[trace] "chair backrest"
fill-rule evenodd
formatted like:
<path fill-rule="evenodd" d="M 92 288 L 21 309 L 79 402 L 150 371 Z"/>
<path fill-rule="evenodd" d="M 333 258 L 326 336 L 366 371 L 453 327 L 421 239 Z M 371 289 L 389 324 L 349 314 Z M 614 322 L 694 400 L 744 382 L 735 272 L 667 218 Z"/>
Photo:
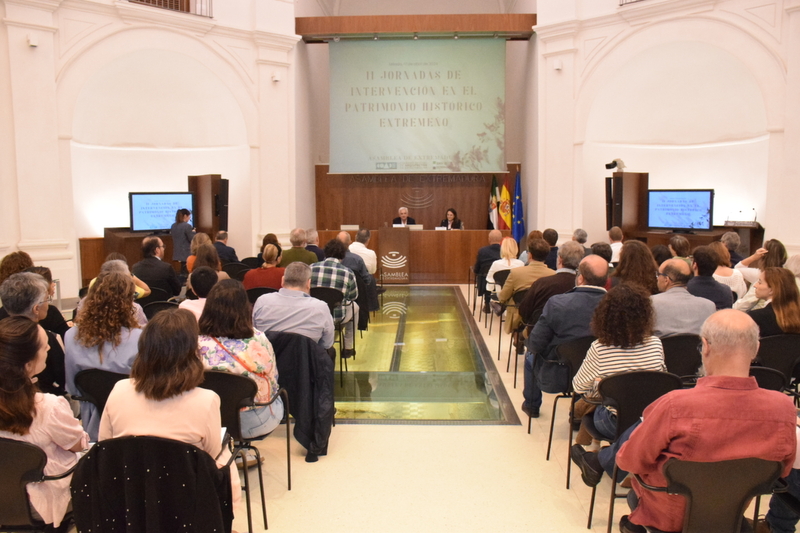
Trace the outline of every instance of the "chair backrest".
<path fill-rule="evenodd" d="M 701 341 L 699 335 L 687 334 L 667 337 L 661 339 L 667 371 L 678 376 L 692 376 L 696 374 L 698 369 L 702 363 L 702 359 L 697 347 Z"/>
<path fill-rule="evenodd" d="M 206 370 L 204 380 L 200 387 L 214 391 L 220 398 L 220 407 L 222 426 L 226 428 L 228 432 L 235 441 L 242 441 L 241 435 L 240 412 L 243 407 L 253 405 L 255 396 L 257 392 L 257 385 L 254 380 L 244 376 L 223 371 Z"/>
<path fill-rule="evenodd" d="M 569 390 L 564 392 L 570 392 L 572 389 L 572 381 L 581 366 L 592 343 L 597 338 L 593 336 L 588 336 L 564 342 L 556 346 L 555 352 L 558 362 L 567 366 L 569 373 Z"/>
<path fill-rule="evenodd" d="M 229 275 L 231 279 L 236 279 L 242 281 L 244 274 L 248 271 L 252 269 L 245 264 L 237 262 L 231 262 L 223 265 L 222 270 Z"/>
<path fill-rule="evenodd" d="M 151 294 L 135 301 L 138 303 L 143 307 L 150 303 L 154 302 L 158 302 L 167 301 L 171 297 L 171 293 L 161 288 L 154 286 L 150 286 Z"/>
<path fill-rule="evenodd" d="M 127 379 L 129 375 L 98 369 L 86 369 L 77 373 L 74 379 L 76 386 L 81 394 L 81 399 L 89 402 L 95 405 L 98 411 L 98 415 L 102 415 L 108 397 L 117 382 L 123 379 Z"/>
<path fill-rule="evenodd" d="M 259 297 L 265 294 L 277 292 L 277 289 L 272 288 L 268 287 L 257 287 L 246 290 L 250 304 L 254 304 Z"/>
<path fill-rule="evenodd" d="M 510 275 L 511 271 L 510 269 L 506 270 L 500 271 L 494 273 L 493 277 L 496 287 L 501 289 L 504 285 L 507 280 L 508 276 Z M 500 292 L 497 289 L 496 292 Z"/>
<path fill-rule="evenodd" d="M 213 458 L 206 452 L 190 444 L 170 439 L 146 436 L 130 436 L 100 441 L 80 460 L 73 475 L 71 487 L 75 521 L 79 531 L 191 531 L 195 532 L 230 531 L 233 516 L 229 468 L 218 468 Z M 114 523 L 125 524 L 118 528 L 107 528 L 99 526 Z"/>
<path fill-rule="evenodd" d="M 528 291 L 527 287 L 526 289 L 522 289 L 513 293 L 512 298 L 514 305 L 518 307 L 521 304 L 525 297 Z"/>
<path fill-rule="evenodd" d="M 323 301 L 328 304 L 331 313 L 342 303 L 344 296 L 340 290 L 328 287 L 312 287 L 310 290 L 310 296 Z"/>
<path fill-rule="evenodd" d="M 760 345 L 756 359 L 760 364 L 766 367 L 775 369 L 783 373 L 786 377 L 788 382 L 791 378 L 800 358 L 800 335 L 794 334 L 779 335 L 764 337 L 760 338 Z"/>
<path fill-rule="evenodd" d="M 645 408 L 664 394 L 682 387 L 681 379 L 676 375 L 667 372 L 649 371 L 633 371 L 616 374 L 605 378 L 598 385 L 598 390 L 603 399 L 603 404 L 617 409 L 617 438 L 640 418 Z"/>
<path fill-rule="evenodd" d="M 682 533 L 706 533 L 712 531 L 740 531 L 743 515 L 752 497 L 770 493 L 772 485 L 779 478 L 782 468 L 781 462 L 753 458 L 749 458 L 715 462 L 698 462 L 682 461 L 672 458 L 665 463 L 664 474 L 668 482 L 667 493 L 685 495 L 687 502 Z"/>
<path fill-rule="evenodd" d="M 241 259 L 241 263 L 247 266 L 248 268 L 252 269 L 260 267 L 262 263 L 262 258 L 258 257 L 248 257 Z"/>
<path fill-rule="evenodd" d="M 771 368 L 756 366 L 752 366 L 750 369 L 750 375 L 756 378 L 756 380 L 760 388 L 782 392 L 785 389 L 787 382 L 786 378 L 782 372 Z"/>
<path fill-rule="evenodd" d="M 30 507 L 26 487 L 28 483 L 39 481 L 43 476 L 43 469 L 47 461 L 44 451 L 34 445 L 12 439 L 0 438 L 0 524 L 7 526 L 23 526 L 44 525 L 40 521 L 36 521 L 30 514 Z"/>
<path fill-rule="evenodd" d="M 146 304 L 143 308 L 144 313 L 148 320 L 152 319 L 158 312 L 168 309 L 178 308 L 178 303 L 174 302 L 166 301 L 154 301 Z"/>

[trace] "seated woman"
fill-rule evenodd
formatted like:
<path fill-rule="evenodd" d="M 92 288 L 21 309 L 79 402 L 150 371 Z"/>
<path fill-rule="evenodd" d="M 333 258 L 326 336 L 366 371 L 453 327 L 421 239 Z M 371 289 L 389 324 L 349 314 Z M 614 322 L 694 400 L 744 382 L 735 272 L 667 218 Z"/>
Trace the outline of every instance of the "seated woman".
<path fill-rule="evenodd" d="M 446 213 L 446 218 L 441 221 L 439 227 L 444 227 L 448 230 L 459 230 L 464 229 L 462 222 L 458 218 L 456 210 L 452 208 L 449 208 Z"/>
<path fill-rule="evenodd" d="M 624 243 L 620 251 L 620 260 L 610 279 L 613 287 L 625 282 L 638 284 L 647 290 L 651 295 L 658 294 L 657 277 L 658 267 L 650 249 L 643 242 L 636 240 L 629 240 Z"/>
<path fill-rule="evenodd" d="M 660 339 L 652 335 L 654 315 L 649 293 L 637 284 L 623 283 L 611 289 L 598 305 L 593 315 L 591 329 L 597 339 L 592 343 L 584 361 L 573 379 L 574 391 L 598 402 L 598 384 L 605 377 L 623 372 L 638 370 L 666 371 L 663 348 Z M 594 409 L 594 424 L 599 433 L 612 440 L 616 435 L 616 412 L 601 405 Z M 595 406 L 581 399 L 575 405 L 576 416 L 582 416 L 592 411 Z M 576 438 L 576 444 L 589 445 L 592 437 L 582 426 Z"/>
<path fill-rule="evenodd" d="M 789 270 L 781 267 L 767 267 L 760 274 L 759 280 L 754 284 L 756 297 L 767 302 L 765 307 L 747 312 L 760 328 L 760 337 L 763 337 L 788 333 L 796 334 L 800 333 L 800 292 L 797 287 L 795 275 Z"/>
<path fill-rule="evenodd" d="M 17 316 L 0 321 L 0 437 L 22 441 L 37 446 L 47 454 L 47 462 L 43 470 L 46 475 L 60 474 L 73 466 L 78 460 L 76 453 L 88 447 L 88 436 L 74 417 L 66 398 L 38 392 L 34 376 L 44 370 L 48 347 L 48 338 L 43 328 L 25 317 Z M 30 483 L 26 487 L 33 509 L 45 523 L 59 527 L 70 503 L 70 476 L 60 480 L 48 481 L 44 483 Z"/>
<path fill-rule="evenodd" d="M 200 246 L 206 244 L 214 246 L 213 245 L 210 238 L 206 233 L 198 232 L 193 236 L 190 246 L 190 254 L 187 258 L 186 263 L 187 271 L 192 272 L 194 268 L 194 264 L 196 259 L 197 251 Z"/>
<path fill-rule="evenodd" d="M 691 248 L 689 241 L 683 235 L 674 235 L 670 238 L 669 245 L 669 249 L 673 257 L 682 259 L 687 262 L 687 263 L 691 269 L 692 261 L 689 256 Z"/>
<path fill-rule="evenodd" d="M 518 251 L 518 247 L 516 241 L 510 237 L 506 237 L 502 239 L 500 255 L 502 257 L 492 263 L 487 274 L 486 281 L 486 292 L 497 292 L 497 288 L 495 287 L 494 276 L 497 272 L 503 271 L 525 266 L 524 262 L 516 258 Z"/>
<path fill-rule="evenodd" d="M 222 445 L 220 400 L 215 392 L 197 387 L 204 380 L 204 368 L 198 353 L 198 331 L 196 319 L 190 311 L 183 309 L 168 309 L 156 314 L 141 334 L 138 345 L 138 354 L 131 369 L 130 378 L 117 383 L 108 398 L 99 427 L 99 440 L 129 436 L 146 435 L 178 440 L 198 447 L 216 459 L 218 465 L 223 466 L 231 455 Z M 232 463 L 232 482 L 234 507 L 241 497 L 239 478 Z"/>
<path fill-rule="evenodd" d="M 265 335 L 253 327 L 252 315 L 247 296 L 242 284 L 235 280 L 224 280 L 216 284 L 209 293 L 199 323 L 199 338 L 200 354 L 206 368 L 239 374 L 253 379 L 258 385 L 256 401 L 262 403 L 270 402 L 279 393 L 278 372 L 272 347 Z M 278 426 L 284 414 L 284 408 L 280 397 L 271 405 L 242 410 L 240 417 L 243 438 L 254 438 L 268 434 Z"/>
<path fill-rule="evenodd" d="M 763 247 L 741 261 L 735 266 L 735 270 L 740 272 L 749 286 L 749 289 L 745 295 L 735 302 L 733 308 L 742 311 L 748 311 L 763 308 L 767 303 L 755 295 L 755 284 L 759 278 L 761 271 L 768 267 L 783 267 L 786 262 L 788 256 L 784 245 L 776 239 L 770 239 L 764 243 Z"/>
<path fill-rule="evenodd" d="M 29 254 L 23 251 L 16 251 L 4 256 L 0 263 L 0 284 L 13 274 L 24 272 L 26 269 L 35 266 Z"/>
<path fill-rule="evenodd" d="M 737 300 L 745 295 L 747 291 L 747 286 L 740 271 L 731 268 L 730 253 L 727 247 L 721 241 L 715 241 L 708 246 L 715 253 L 718 258 L 718 266 L 712 277 L 718 282 L 730 287 L 735 294 L 735 300 Z"/>
<path fill-rule="evenodd" d="M 259 260 L 259 268 L 263 263 L 263 251 L 267 244 L 271 244 L 281 247 L 277 237 L 274 233 L 268 233 L 263 237 L 260 249 L 262 250 L 262 254 L 257 256 Z"/>
<path fill-rule="evenodd" d="M 74 382 L 76 373 L 85 369 L 96 368 L 124 374 L 128 374 L 138 349 L 138 343 L 141 332 L 133 301 L 135 286 L 130 276 L 114 272 L 100 274 L 81 305 L 81 309 L 76 319 L 76 326 L 68 331 L 65 340 L 65 356 L 66 386 L 69 393 L 76 395 L 80 394 Z M 99 423 L 99 417 L 95 406 L 88 402 L 81 402 L 81 417 L 84 428 L 93 441 L 97 439 Z"/>
<path fill-rule="evenodd" d="M 277 290 L 281 288 L 281 282 L 285 269 L 277 266 L 280 263 L 282 250 L 279 245 L 269 244 L 264 246 L 262 257 L 265 262 L 258 268 L 249 270 L 245 275 L 243 281 L 244 287 L 247 291 L 252 288 L 263 287 L 273 288 Z"/>
<path fill-rule="evenodd" d="M 45 329 L 59 335 L 63 338 L 66 333 L 73 325 L 65 320 L 58 308 L 49 302 L 47 310 L 47 314 L 45 318 L 39 321 L 39 325 Z M 41 275 L 48 282 L 48 296 L 51 302 L 55 293 L 56 285 L 53 280 L 51 271 L 49 268 L 41 266 L 33 266 L 24 271 Z"/>

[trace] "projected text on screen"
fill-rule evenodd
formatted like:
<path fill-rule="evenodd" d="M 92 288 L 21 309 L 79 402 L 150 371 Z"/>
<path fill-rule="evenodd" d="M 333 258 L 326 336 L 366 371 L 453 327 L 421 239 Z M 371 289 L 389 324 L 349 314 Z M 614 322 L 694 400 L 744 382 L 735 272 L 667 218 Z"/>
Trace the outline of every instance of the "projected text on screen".
<path fill-rule="evenodd" d="M 330 43 L 331 94 L 330 173 L 422 172 L 505 172 L 504 138 L 505 128 L 505 42 L 501 40 L 462 40 L 458 41 L 395 41 Z"/>

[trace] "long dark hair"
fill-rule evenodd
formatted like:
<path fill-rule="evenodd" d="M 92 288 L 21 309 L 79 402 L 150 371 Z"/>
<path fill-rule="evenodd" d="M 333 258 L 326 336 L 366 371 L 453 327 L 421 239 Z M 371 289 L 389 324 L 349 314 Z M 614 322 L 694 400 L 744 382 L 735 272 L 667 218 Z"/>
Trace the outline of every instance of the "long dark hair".
<path fill-rule="evenodd" d="M 202 244 L 197 249 L 195 262 L 193 268 L 197 268 L 203 266 L 209 267 L 217 271 L 221 271 L 221 263 L 216 248 L 211 244 Z"/>
<path fill-rule="evenodd" d="M 20 316 L 13 316 L 0 321 L 0 430 L 22 435 L 27 435 L 36 413 L 35 398 L 37 388 L 28 375 L 26 365 L 34 360 L 40 347 L 39 342 L 39 326 L 28 318 Z"/>
<path fill-rule="evenodd" d="M 800 333 L 800 298 L 794 274 L 788 269 L 780 267 L 766 267 L 763 272 L 767 285 L 772 291 L 771 305 L 775 313 L 778 326 L 786 333 Z"/>
<path fill-rule="evenodd" d="M 658 294 L 656 275 L 658 271 L 658 267 L 651 251 L 645 244 L 637 240 L 629 240 L 624 243 L 620 253 L 620 258 L 619 263 L 612 276 L 619 278 L 621 282 L 637 283 L 650 292 L 650 294 Z"/>
<path fill-rule="evenodd" d="M 236 280 L 229 279 L 220 281 L 212 287 L 208 294 L 204 308 L 199 321 L 200 334 L 216 337 L 224 337 L 238 339 L 251 338 L 254 334 L 252 314 L 246 292 L 242 283 Z"/>

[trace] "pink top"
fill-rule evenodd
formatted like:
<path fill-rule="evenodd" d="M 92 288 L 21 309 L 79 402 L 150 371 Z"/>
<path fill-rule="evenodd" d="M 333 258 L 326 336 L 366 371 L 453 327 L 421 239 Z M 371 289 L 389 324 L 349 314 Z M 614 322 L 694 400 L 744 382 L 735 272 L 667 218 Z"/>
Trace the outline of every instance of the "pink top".
<path fill-rule="evenodd" d="M 46 475 L 62 474 L 78 462 L 78 454 L 68 451 L 80 442 L 83 448 L 88 447 L 88 435 L 84 432 L 80 423 L 73 415 L 69 405 L 65 398 L 49 394 L 37 393 L 35 399 L 36 414 L 27 435 L 14 434 L 7 431 L 0 431 L 0 437 L 26 442 L 37 446 L 43 450 L 47 456 L 47 462 L 43 470 Z M 33 506 L 45 522 L 59 526 L 65 514 L 70 501 L 69 487 L 71 475 L 63 479 L 38 483 L 29 483 L 26 488 Z"/>

